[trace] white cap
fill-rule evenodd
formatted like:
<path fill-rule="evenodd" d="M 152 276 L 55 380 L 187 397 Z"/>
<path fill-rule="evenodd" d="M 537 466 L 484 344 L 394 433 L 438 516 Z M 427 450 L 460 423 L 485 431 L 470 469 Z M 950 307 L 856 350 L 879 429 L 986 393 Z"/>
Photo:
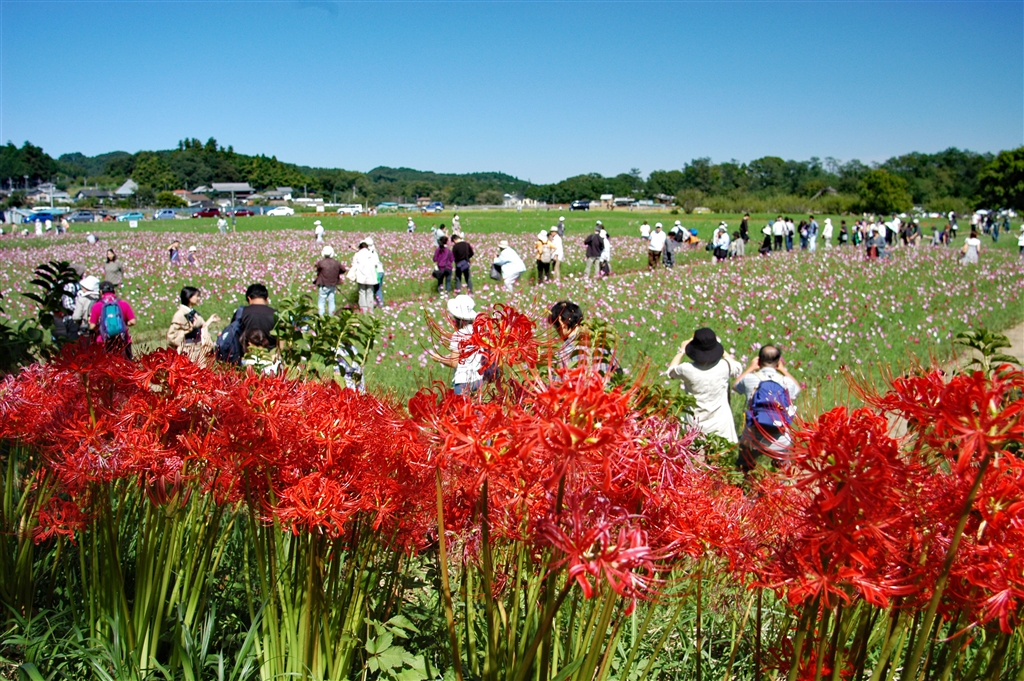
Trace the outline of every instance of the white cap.
<path fill-rule="evenodd" d="M 658 229 L 662 228 L 662 223 L 658 222 L 657 222 L 655 226 L 656 229 Z"/>
<path fill-rule="evenodd" d="M 197 248 L 195 245 L 193 245 L 188 248 L 189 253 L 190 252 L 194 252 L 198 249 Z"/>
<path fill-rule="evenodd" d="M 97 292 L 99 287 L 100 282 L 98 278 L 95 276 L 90 275 L 83 278 L 80 283 L 82 289 L 89 292 Z"/>
<path fill-rule="evenodd" d="M 676 220 L 674 224 L 677 226 L 681 226 L 681 222 L 680 220 Z"/>
<path fill-rule="evenodd" d="M 503 249 L 505 248 L 509 248 L 509 242 L 506 240 L 502 240 L 498 242 L 498 247 Z"/>
<path fill-rule="evenodd" d="M 565 218 L 564 216 L 560 216 L 559 219 L 560 222 L 565 220 Z"/>
<path fill-rule="evenodd" d="M 318 226 L 322 224 L 320 220 L 316 220 L 313 224 Z"/>
<path fill-rule="evenodd" d="M 548 239 L 548 232 L 544 230 L 543 230 L 539 232 L 537 236 L 538 240 L 546 242 Z"/>
<path fill-rule="evenodd" d="M 475 308 L 475 301 L 471 296 L 464 294 L 460 294 L 447 301 L 447 308 L 450 315 L 456 319 L 465 320 L 473 320 L 477 315 Z"/>
<path fill-rule="evenodd" d="M 324 246 L 321 252 L 322 257 L 328 258 L 330 257 L 334 257 L 335 253 L 334 249 L 330 246 Z"/>
<path fill-rule="evenodd" d="M 597 220 L 596 223 L 596 225 L 600 226 L 604 224 L 602 222 L 601 220 Z"/>

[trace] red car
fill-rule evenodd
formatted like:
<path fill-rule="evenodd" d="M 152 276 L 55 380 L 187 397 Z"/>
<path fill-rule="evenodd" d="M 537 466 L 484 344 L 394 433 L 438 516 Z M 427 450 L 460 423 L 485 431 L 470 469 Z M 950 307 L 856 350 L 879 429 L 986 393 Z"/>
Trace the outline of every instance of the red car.
<path fill-rule="evenodd" d="M 192 214 L 192 218 L 203 218 L 220 217 L 222 212 L 217 208 L 205 208 Z"/>
<path fill-rule="evenodd" d="M 254 216 L 254 211 L 247 209 L 236 209 L 233 214 L 238 217 L 247 216 Z"/>

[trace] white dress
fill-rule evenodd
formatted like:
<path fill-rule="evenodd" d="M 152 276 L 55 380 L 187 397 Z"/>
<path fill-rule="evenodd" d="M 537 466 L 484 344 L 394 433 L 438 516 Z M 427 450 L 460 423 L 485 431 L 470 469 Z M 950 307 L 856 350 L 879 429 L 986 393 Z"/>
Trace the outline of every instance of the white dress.
<path fill-rule="evenodd" d="M 735 444 L 738 440 L 729 400 L 732 383 L 742 371 L 742 367 L 734 360 L 724 357 L 712 365 L 700 365 L 689 363 L 678 364 L 667 372 L 669 377 L 682 380 L 684 389 L 696 398 L 697 405 L 694 411 L 694 419 L 703 432 L 717 434 Z"/>

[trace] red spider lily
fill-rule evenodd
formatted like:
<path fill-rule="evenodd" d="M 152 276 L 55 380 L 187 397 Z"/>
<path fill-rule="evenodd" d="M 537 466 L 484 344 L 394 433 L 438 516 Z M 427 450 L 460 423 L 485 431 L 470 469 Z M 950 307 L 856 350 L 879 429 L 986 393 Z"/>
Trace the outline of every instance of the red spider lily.
<path fill-rule="evenodd" d="M 302 478 L 293 485 L 282 491 L 280 502 L 274 510 L 276 516 L 296 533 L 301 529 L 310 532 L 326 534 L 333 537 L 339 535 L 358 507 L 358 503 L 353 497 L 351 485 L 326 477 L 319 473 L 312 473 Z"/>
<path fill-rule="evenodd" d="M 474 319 L 472 335 L 460 344 L 460 355 L 466 358 L 480 351 L 484 356 L 484 369 L 517 367 L 523 365 L 530 368 L 536 367 L 539 355 L 539 344 L 535 334 L 536 323 L 512 307 L 500 304 L 495 306 L 491 312 L 480 314 Z"/>
<path fill-rule="evenodd" d="M 825 607 L 833 607 L 837 599 L 849 603 L 855 593 L 874 605 L 887 606 L 890 597 L 913 592 L 914 557 L 905 555 L 904 539 L 914 524 L 914 482 L 921 476 L 921 469 L 906 462 L 896 441 L 889 437 L 887 420 L 866 408 L 849 412 L 842 406 L 824 414 L 796 434 L 790 470 L 793 483 L 781 499 L 798 522 L 791 535 L 780 544 L 773 559 L 764 565 L 761 572 L 763 583 L 777 589 L 785 586 L 790 602 L 796 603 L 820 596 Z"/>
<path fill-rule="evenodd" d="M 655 556 L 648 544 L 646 533 L 633 525 L 628 517 L 608 516 L 600 499 L 589 497 L 583 502 L 574 497 L 567 500 L 567 511 L 559 516 L 560 521 L 548 520 L 543 524 L 542 538 L 565 555 L 556 564 L 568 564 L 568 579 L 577 581 L 586 599 L 593 597 L 597 583 L 603 581 L 618 594 L 630 600 L 630 613 L 636 598 L 644 595 L 650 590 L 655 569 Z"/>
<path fill-rule="evenodd" d="M 87 517 L 76 503 L 58 498 L 52 498 L 40 509 L 37 523 L 32 532 L 32 539 L 37 544 L 44 542 L 54 537 L 65 537 L 74 542 L 75 533 L 84 529 L 87 523 Z"/>

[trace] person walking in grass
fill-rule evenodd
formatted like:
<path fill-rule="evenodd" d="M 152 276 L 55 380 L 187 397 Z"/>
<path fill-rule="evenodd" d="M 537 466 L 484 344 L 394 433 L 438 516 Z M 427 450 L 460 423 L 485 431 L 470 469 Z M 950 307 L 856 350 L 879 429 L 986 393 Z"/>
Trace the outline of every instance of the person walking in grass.
<path fill-rule="evenodd" d="M 367 236 L 364 240 L 367 244 L 368 249 L 372 255 L 377 278 L 377 282 L 374 287 L 373 293 L 376 307 L 384 307 L 383 286 L 385 271 L 374 242 L 372 236 Z"/>
<path fill-rule="evenodd" d="M 461 289 L 461 284 L 460 280 L 464 280 L 469 293 L 472 294 L 473 290 L 471 279 L 471 260 L 474 255 L 472 247 L 459 233 L 453 233 L 452 237 L 453 247 L 451 248 L 454 261 L 454 292 L 459 293 Z M 453 232 L 454 232 L 454 221 L 453 223 Z"/>
<path fill-rule="evenodd" d="M 450 292 L 452 287 L 452 273 L 454 266 L 454 258 L 451 250 L 447 247 L 448 241 L 448 237 L 442 234 L 438 239 L 437 246 L 433 258 L 436 268 L 434 275 L 437 280 L 437 285 L 438 293 Z"/>
<path fill-rule="evenodd" d="M 374 306 L 374 289 L 378 281 L 376 264 L 377 258 L 369 249 L 368 245 L 364 239 L 359 243 L 357 251 L 353 256 L 347 277 L 358 285 L 358 304 L 362 314 L 371 314 Z"/>
<path fill-rule="evenodd" d="M 559 236 L 564 238 L 565 224 L 565 217 L 560 215 L 557 227 Z"/>
<path fill-rule="evenodd" d="M 314 223 L 314 229 L 315 239 L 316 243 L 323 243 L 324 241 L 325 230 L 320 220 L 316 220 Z"/>
<path fill-rule="evenodd" d="M 981 242 L 976 231 L 972 230 L 969 237 L 965 241 L 961 249 L 961 254 L 960 263 L 965 265 L 968 264 L 978 264 L 981 245 Z"/>
<path fill-rule="evenodd" d="M 100 283 L 100 298 L 92 305 L 89 315 L 89 330 L 96 334 L 96 339 L 107 351 L 124 354 L 128 359 L 132 359 L 132 342 L 128 327 L 136 325 L 136 318 L 130 304 L 116 296 L 115 287 L 111 282 L 105 281 Z"/>
<path fill-rule="evenodd" d="M 603 240 L 601 235 L 602 227 L 602 222 L 598 220 L 594 228 L 594 232 L 586 237 L 583 242 L 586 248 L 585 256 L 586 258 L 585 273 L 584 274 L 585 278 L 589 278 L 600 275 L 600 268 L 599 263 L 603 249 Z"/>
<path fill-rule="evenodd" d="M 815 220 L 814 215 L 809 215 L 809 223 L 807 229 L 808 247 L 808 251 L 815 252 L 817 248 L 817 241 L 819 233 L 819 223 Z"/>
<path fill-rule="evenodd" d="M 547 231 L 543 230 L 538 233 L 535 243 L 537 276 L 537 285 L 544 284 L 545 279 L 550 281 L 552 277 L 551 271 L 555 250 L 550 241 Z"/>
<path fill-rule="evenodd" d="M 832 246 L 833 226 L 831 218 L 825 218 L 822 230 L 822 238 L 825 249 L 830 249 Z"/>
<path fill-rule="evenodd" d="M 124 275 L 123 265 L 118 259 L 116 252 L 112 249 L 108 249 L 106 253 L 106 259 L 103 268 L 103 281 L 106 281 L 117 287 L 123 283 Z"/>
<path fill-rule="evenodd" d="M 653 231 L 649 233 L 647 254 L 648 258 L 647 266 L 649 270 L 654 270 L 661 261 L 665 247 L 667 238 L 667 234 L 663 230 L 663 223 L 657 222 Z"/>
<path fill-rule="evenodd" d="M 564 247 L 562 238 L 559 233 L 557 226 L 550 226 L 548 238 L 554 250 L 554 255 L 552 263 L 552 272 L 556 280 L 560 279 L 560 266 L 565 257 Z"/>
<path fill-rule="evenodd" d="M 321 317 L 326 313 L 334 316 L 336 308 L 336 290 L 342 275 L 346 272 L 346 267 L 336 259 L 334 249 L 330 246 L 325 246 L 321 253 L 322 257 L 316 264 L 316 276 L 314 282 L 318 292 L 318 312 Z"/>
<path fill-rule="evenodd" d="M 647 220 L 645 219 L 639 228 L 640 232 L 640 236 L 642 240 L 649 240 L 651 232 L 651 228 Z"/>
<path fill-rule="evenodd" d="M 783 250 L 784 237 L 785 237 L 787 229 L 786 223 L 780 214 L 772 225 L 771 229 L 773 241 L 773 251 L 779 251 Z"/>

